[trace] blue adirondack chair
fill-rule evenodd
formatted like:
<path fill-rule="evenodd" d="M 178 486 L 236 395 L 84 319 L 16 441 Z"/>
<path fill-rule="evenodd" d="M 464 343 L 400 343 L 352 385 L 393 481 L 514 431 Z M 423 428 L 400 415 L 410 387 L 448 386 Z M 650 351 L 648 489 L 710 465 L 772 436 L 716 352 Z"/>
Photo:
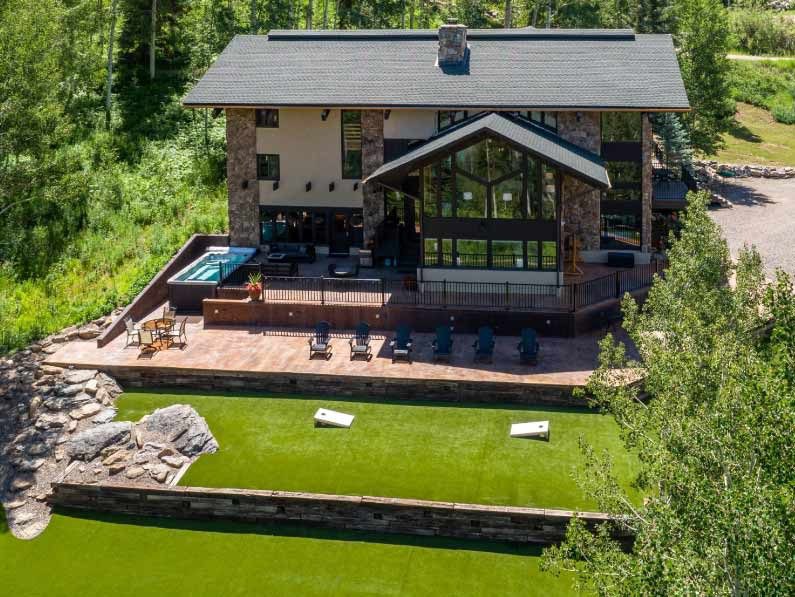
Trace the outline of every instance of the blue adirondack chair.
<path fill-rule="evenodd" d="M 411 330 L 409 326 L 405 325 L 402 325 L 397 328 L 395 337 L 393 339 L 390 343 L 390 347 L 392 350 L 392 363 L 399 359 L 404 359 L 411 363 L 411 355 L 412 345 Z"/>
<path fill-rule="evenodd" d="M 319 354 L 323 355 L 327 360 L 332 356 L 331 345 L 331 341 L 330 336 L 331 324 L 325 321 L 321 321 L 316 325 L 313 337 L 308 340 L 310 353 L 309 356 L 310 360 L 314 355 Z"/>
<path fill-rule="evenodd" d="M 537 364 L 539 349 L 539 344 L 537 340 L 537 335 L 535 330 L 531 328 L 523 328 L 521 334 L 521 339 L 517 346 L 519 353 L 520 363 L 533 365 Z"/>
<path fill-rule="evenodd" d="M 445 359 L 449 361 L 452 351 L 453 340 L 449 326 L 440 326 L 436 328 L 436 337 L 432 343 L 434 358 L 434 360 Z"/>
<path fill-rule="evenodd" d="M 492 362 L 495 343 L 492 327 L 484 326 L 478 329 L 478 339 L 473 343 L 473 347 L 475 350 L 475 361 L 483 361 Z"/>
<path fill-rule="evenodd" d="M 363 356 L 368 360 L 370 360 L 372 353 L 370 342 L 370 326 L 364 322 L 360 322 L 357 327 L 354 336 L 350 338 L 349 342 L 350 348 L 350 360 L 353 360 L 357 356 Z"/>

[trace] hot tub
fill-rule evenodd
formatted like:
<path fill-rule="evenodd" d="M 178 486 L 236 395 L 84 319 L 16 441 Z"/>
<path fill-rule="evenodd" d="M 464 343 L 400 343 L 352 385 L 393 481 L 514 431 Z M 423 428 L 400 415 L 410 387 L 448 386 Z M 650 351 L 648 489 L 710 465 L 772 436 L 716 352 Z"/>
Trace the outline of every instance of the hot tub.
<path fill-rule="evenodd" d="M 204 254 L 169 279 L 167 283 L 170 306 L 179 310 L 200 311 L 203 298 L 214 298 L 216 288 L 221 280 L 222 270 L 224 275 L 228 275 L 248 260 L 256 253 L 257 249 L 248 247 L 209 247 Z"/>

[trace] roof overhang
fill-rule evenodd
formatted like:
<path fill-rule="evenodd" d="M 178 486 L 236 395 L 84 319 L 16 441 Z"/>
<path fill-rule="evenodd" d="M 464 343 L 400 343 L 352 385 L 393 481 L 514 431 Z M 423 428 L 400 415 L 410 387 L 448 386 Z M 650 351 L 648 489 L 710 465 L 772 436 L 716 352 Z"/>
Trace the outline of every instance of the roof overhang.
<path fill-rule="evenodd" d="M 380 182 L 387 185 L 395 185 L 410 172 L 434 162 L 445 154 L 468 145 L 485 136 L 497 137 L 560 169 L 578 179 L 598 189 L 609 189 L 611 185 L 604 161 L 600 156 L 577 146 L 546 129 L 527 120 L 492 112 L 478 115 L 462 123 L 447 129 L 402 156 L 384 164 L 362 182 Z"/>

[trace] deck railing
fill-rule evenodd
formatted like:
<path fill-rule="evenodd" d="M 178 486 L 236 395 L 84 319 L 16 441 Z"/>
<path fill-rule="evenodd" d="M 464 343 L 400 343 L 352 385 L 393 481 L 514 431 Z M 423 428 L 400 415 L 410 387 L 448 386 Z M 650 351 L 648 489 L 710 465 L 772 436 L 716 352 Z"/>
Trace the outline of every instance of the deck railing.
<path fill-rule="evenodd" d="M 664 262 L 653 261 L 648 264 L 614 272 L 596 279 L 557 286 L 536 284 L 474 282 L 397 280 L 381 278 L 361 279 L 348 279 L 317 277 L 263 276 L 263 300 L 271 302 L 311 303 L 321 304 L 405 305 L 526 311 L 573 312 L 651 285 L 655 274 L 663 274 Z M 222 286 L 229 287 L 243 286 L 250 273 L 262 271 L 260 264 L 244 264 L 228 274 L 222 281 Z"/>

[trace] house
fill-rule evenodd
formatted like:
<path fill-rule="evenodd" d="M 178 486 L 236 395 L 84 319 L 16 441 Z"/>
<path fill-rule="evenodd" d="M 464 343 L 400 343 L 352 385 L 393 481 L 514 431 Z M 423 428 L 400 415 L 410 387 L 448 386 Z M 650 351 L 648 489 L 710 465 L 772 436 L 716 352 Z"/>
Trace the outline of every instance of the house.
<path fill-rule="evenodd" d="M 630 30 L 469 29 L 451 22 L 436 30 L 272 31 L 266 36 L 237 35 L 182 102 L 187 107 L 226 110 L 230 236 L 232 245 L 267 248 L 274 243 L 311 243 L 318 253 L 345 254 L 369 250 L 376 262 L 414 272 L 421 281 L 445 280 L 561 284 L 565 259 L 575 252 L 581 262 L 604 262 L 609 251 L 630 251 L 636 263 L 648 262 L 651 252 L 653 131 L 651 113 L 688 111 L 689 105 L 670 35 L 639 35 Z"/>

